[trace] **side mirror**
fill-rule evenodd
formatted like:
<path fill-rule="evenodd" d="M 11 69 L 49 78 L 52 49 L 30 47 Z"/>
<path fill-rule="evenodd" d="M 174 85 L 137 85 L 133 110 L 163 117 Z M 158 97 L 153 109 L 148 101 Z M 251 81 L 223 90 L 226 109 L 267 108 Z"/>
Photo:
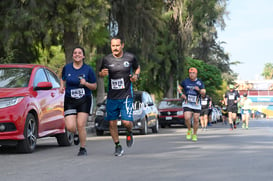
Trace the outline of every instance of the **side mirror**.
<path fill-rule="evenodd" d="M 51 82 L 39 82 L 35 88 L 34 86 L 34 90 L 49 90 L 53 88 L 51 87 L 53 87 Z"/>

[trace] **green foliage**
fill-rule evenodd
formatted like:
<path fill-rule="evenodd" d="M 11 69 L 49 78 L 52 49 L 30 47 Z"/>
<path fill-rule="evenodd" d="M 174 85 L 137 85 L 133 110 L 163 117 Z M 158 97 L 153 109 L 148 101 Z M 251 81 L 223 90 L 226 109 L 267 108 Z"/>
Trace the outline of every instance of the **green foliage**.
<path fill-rule="evenodd" d="M 109 33 L 108 26 L 111 21 L 117 21 L 119 32 L 125 39 L 125 46 L 126 50 L 136 55 L 141 65 L 140 81 L 135 84 L 136 89 L 146 90 L 151 93 L 155 93 L 157 97 L 174 96 L 176 91 L 176 81 L 186 77 L 188 67 L 195 65 L 199 70 L 199 76 L 205 83 L 208 93 L 215 96 L 219 95 L 216 89 L 223 89 L 220 69 L 223 73 L 222 77 L 229 82 L 235 78 L 231 74 L 229 58 L 220 45 L 216 43 L 217 34 L 215 26 L 222 17 L 225 11 L 225 0 L 175 0 L 169 1 L 155 0 L 151 1 L 143 0 L 119 0 L 115 1 L 103 0 L 48 0 L 44 1 L 34 0 L 1 0 L 0 4 L 1 12 L 0 27 L 0 59 L 1 63 L 13 62 L 22 63 L 37 63 L 47 65 L 59 74 L 62 67 L 71 57 L 72 48 L 76 45 L 84 46 L 86 53 L 86 62 L 98 71 L 98 67 L 101 57 L 110 53 L 109 43 Z M 187 55 L 195 59 L 187 59 L 187 64 L 184 60 Z"/>
<path fill-rule="evenodd" d="M 266 79 L 268 80 L 273 79 L 273 63 L 266 63 L 264 67 L 263 71 L 261 75 Z"/>

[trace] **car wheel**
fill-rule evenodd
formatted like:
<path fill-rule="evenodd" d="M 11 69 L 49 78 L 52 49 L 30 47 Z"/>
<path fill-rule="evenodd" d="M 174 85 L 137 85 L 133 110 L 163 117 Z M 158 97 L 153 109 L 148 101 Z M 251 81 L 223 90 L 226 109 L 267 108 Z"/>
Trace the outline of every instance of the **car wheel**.
<path fill-rule="evenodd" d="M 65 129 L 65 133 L 60 134 L 56 135 L 56 137 L 57 141 L 60 146 L 71 146 L 74 140 L 73 139 L 74 134 L 68 131 L 66 130 L 68 129 Z"/>
<path fill-rule="evenodd" d="M 17 147 L 18 152 L 26 153 L 30 153 L 34 151 L 36 146 L 37 140 L 37 127 L 36 120 L 33 114 L 29 113 L 27 116 L 25 123 L 24 134 L 25 139 L 18 142 Z"/>
<path fill-rule="evenodd" d="M 146 118 L 144 118 L 142 124 L 143 124 L 143 128 L 140 130 L 140 134 L 145 135 L 148 133 L 148 128 Z"/>
<path fill-rule="evenodd" d="M 103 136 L 104 132 L 103 130 L 96 130 L 96 135 L 99 136 Z"/>
<path fill-rule="evenodd" d="M 156 121 L 155 126 L 152 127 L 152 132 L 154 133 L 158 133 L 159 129 L 159 124 L 157 118 Z"/>

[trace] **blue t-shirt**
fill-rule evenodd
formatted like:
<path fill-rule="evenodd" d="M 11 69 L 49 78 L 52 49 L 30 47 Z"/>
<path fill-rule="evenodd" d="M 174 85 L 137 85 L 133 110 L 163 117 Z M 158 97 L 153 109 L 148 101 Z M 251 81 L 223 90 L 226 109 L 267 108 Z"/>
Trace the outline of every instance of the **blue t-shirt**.
<path fill-rule="evenodd" d="M 204 89 L 205 87 L 203 82 L 199 79 L 198 78 L 194 81 L 190 80 L 190 78 L 187 78 L 180 83 L 180 84 L 183 89 L 185 93 L 187 98 L 186 102 L 188 102 L 182 107 L 189 107 L 195 109 L 201 109 L 200 93 L 193 88 L 196 86 L 200 88 L 198 89 Z"/>
<path fill-rule="evenodd" d="M 88 88 L 82 85 L 80 85 L 80 78 L 84 78 L 87 82 L 92 83 L 96 83 L 96 77 L 94 72 L 92 68 L 86 64 L 83 64 L 81 68 L 80 69 L 76 69 L 73 67 L 73 63 L 68 63 L 70 64 L 65 65 L 62 71 L 62 80 L 66 81 L 65 96 L 74 98 L 78 99 L 83 97 L 84 96 L 90 96 L 92 93 L 92 91 Z"/>

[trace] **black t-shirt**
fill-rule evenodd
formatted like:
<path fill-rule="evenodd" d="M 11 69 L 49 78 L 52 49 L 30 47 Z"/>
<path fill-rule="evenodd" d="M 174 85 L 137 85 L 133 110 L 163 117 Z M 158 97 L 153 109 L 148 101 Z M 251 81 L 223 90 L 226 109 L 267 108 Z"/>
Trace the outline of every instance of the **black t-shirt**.
<path fill-rule="evenodd" d="M 207 95 L 204 96 L 206 97 L 201 96 L 201 105 L 202 109 L 208 109 L 209 108 L 209 104 L 211 100 L 209 96 Z"/>
<path fill-rule="evenodd" d="M 100 71 L 105 68 L 109 69 L 108 84 L 108 98 L 111 99 L 121 99 L 130 98 L 132 97 L 133 87 L 129 75 L 134 73 L 134 69 L 135 71 L 139 66 L 138 62 L 133 54 L 126 52 L 124 52 L 123 56 L 119 58 L 114 57 L 112 54 L 110 54 L 104 57 L 102 61 L 102 65 L 101 66 Z"/>
<path fill-rule="evenodd" d="M 225 95 L 225 98 L 227 98 L 227 105 L 230 106 L 237 106 L 237 103 L 234 103 L 235 100 L 239 100 L 237 99 L 240 98 L 240 95 L 238 91 L 234 90 L 232 91 L 228 90 Z"/>

